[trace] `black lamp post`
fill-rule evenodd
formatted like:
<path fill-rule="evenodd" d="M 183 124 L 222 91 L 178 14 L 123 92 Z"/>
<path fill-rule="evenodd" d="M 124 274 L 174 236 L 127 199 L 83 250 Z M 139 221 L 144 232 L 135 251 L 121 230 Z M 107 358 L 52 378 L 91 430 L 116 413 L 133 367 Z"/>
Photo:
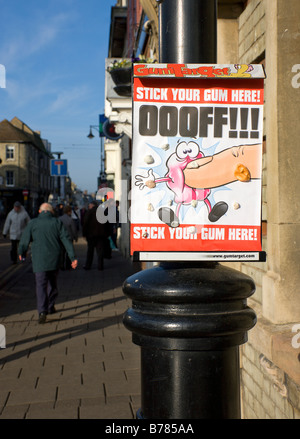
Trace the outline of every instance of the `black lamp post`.
<path fill-rule="evenodd" d="M 100 135 L 101 133 L 99 126 L 95 125 L 90 125 L 90 130 L 88 135 L 86 136 L 90 139 L 92 139 L 96 136 L 94 136 L 92 130 L 94 129 L 98 132 L 100 139 L 100 169 L 99 182 L 100 184 L 106 182 L 105 163 L 105 153 L 103 141 L 103 136 Z"/>
<path fill-rule="evenodd" d="M 88 135 L 86 136 L 90 139 L 93 139 L 95 137 L 92 132 L 92 129 L 97 127 L 95 126 L 90 126 L 90 130 Z"/>
<path fill-rule="evenodd" d="M 124 314 L 124 324 L 133 334 L 133 342 L 141 347 L 141 407 L 137 416 L 142 419 L 240 419 L 239 346 L 247 341 L 247 331 L 256 324 L 255 312 L 247 306 L 247 298 L 255 292 L 255 285 L 251 278 L 237 271 L 216 263 L 165 262 L 157 266 L 138 273 L 128 278 L 124 283 L 123 289 L 125 294 L 132 299 L 132 307 Z M 159 5 L 159 27 L 160 63 L 216 63 L 216 40 L 217 6 L 216 0 L 160 0 Z"/>

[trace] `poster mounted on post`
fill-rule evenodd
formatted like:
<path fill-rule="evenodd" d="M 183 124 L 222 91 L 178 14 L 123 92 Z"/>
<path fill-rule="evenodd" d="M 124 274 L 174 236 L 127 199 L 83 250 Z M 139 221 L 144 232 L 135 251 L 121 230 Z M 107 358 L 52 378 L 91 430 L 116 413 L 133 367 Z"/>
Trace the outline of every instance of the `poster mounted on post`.
<path fill-rule="evenodd" d="M 265 256 L 261 246 L 261 203 L 264 83 L 265 74 L 262 65 L 222 65 L 142 64 L 134 64 L 133 93 L 133 149 L 131 207 L 131 252 L 136 260 L 147 261 L 180 260 L 212 260 L 216 261 L 263 260 Z"/>

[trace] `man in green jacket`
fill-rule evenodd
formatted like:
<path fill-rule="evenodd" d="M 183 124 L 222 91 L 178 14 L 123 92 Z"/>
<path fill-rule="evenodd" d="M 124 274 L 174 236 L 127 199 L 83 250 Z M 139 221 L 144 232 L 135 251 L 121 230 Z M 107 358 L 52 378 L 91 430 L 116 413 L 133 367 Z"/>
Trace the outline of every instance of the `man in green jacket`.
<path fill-rule="evenodd" d="M 47 314 L 51 314 L 55 312 L 55 301 L 58 295 L 57 282 L 57 278 L 61 255 L 63 245 L 71 261 L 71 265 L 74 270 L 77 266 L 77 262 L 72 242 L 63 224 L 59 219 L 54 217 L 54 211 L 51 205 L 47 203 L 43 203 L 40 207 L 38 217 L 30 221 L 23 233 L 19 245 L 19 260 L 24 259 L 31 242 L 31 248 L 33 271 L 35 273 L 36 287 L 37 305 L 39 316 L 39 323 L 45 323 Z"/>

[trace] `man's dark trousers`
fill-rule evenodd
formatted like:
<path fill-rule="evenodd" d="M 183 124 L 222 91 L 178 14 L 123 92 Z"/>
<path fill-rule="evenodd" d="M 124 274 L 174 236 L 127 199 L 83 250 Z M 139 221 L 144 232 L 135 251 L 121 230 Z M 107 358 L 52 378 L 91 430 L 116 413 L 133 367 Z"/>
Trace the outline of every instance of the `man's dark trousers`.
<path fill-rule="evenodd" d="M 89 269 L 91 268 L 93 260 L 94 250 L 95 249 L 96 249 L 97 255 L 97 267 L 100 271 L 101 270 L 103 269 L 104 247 L 104 238 L 100 237 L 92 237 L 87 239 L 87 244 L 88 246 L 87 251 L 86 262 L 85 267 Z"/>
<path fill-rule="evenodd" d="M 53 270 L 55 271 L 51 271 L 41 272 L 35 273 L 36 284 L 36 288 L 37 304 L 38 313 L 47 313 L 54 307 L 56 298 L 58 294 L 57 281 L 58 270 Z"/>
<path fill-rule="evenodd" d="M 19 240 L 11 240 L 11 252 L 10 250 L 11 261 L 14 263 L 16 263 L 18 259 L 18 250 Z"/>

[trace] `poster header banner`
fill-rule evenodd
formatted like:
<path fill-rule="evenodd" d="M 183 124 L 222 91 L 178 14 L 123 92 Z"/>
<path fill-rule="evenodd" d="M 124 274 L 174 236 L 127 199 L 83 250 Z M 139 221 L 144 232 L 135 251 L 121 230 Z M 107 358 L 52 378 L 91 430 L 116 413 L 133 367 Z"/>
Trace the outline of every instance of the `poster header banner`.
<path fill-rule="evenodd" d="M 155 64 L 146 64 L 138 63 L 133 65 L 133 76 L 136 77 L 173 78 L 227 78 L 231 79 L 235 78 L 252 79 L 265 79 L 266 75 L 262 64 L 255 65 L 251 64 L 230 64 L 226 65 L 212 64 Z"/>

